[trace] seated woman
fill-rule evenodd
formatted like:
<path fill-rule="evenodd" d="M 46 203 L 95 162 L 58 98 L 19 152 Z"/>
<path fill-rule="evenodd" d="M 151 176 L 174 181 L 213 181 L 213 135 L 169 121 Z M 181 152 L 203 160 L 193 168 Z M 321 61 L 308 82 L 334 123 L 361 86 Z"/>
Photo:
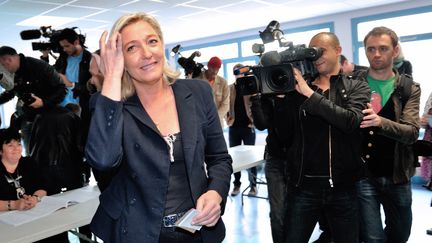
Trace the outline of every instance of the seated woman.
<path fill-rule="evenodd" d="M 0 170 L 0 211 L 23 210 L 27 210 L 32 208 L 47 194 L 38 177 L 39 173 L 35 173 L 35 169 L 29 157 L 22 157 L 22 147 L 20 134 L 14 129 L 0 129 L 0 155 L 1 159 Z"/>

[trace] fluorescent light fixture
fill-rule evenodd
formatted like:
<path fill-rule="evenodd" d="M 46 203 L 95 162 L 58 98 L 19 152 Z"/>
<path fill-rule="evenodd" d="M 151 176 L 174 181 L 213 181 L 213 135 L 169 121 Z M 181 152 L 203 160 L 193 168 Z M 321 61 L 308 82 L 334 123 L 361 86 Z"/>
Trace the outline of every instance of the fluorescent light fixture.
<path fill-rule="evenodd" d="M 54 28 L 60 26 L 67 24 L 74 21 L 78 19 L 78 18 L 65 17 L 51 16 L 36 16 L 29 18 L 22 21 L 16 24 L 16 25 L 21 26 L 32 26 L 36 27 L 45 26 L 50 26 Z"/>

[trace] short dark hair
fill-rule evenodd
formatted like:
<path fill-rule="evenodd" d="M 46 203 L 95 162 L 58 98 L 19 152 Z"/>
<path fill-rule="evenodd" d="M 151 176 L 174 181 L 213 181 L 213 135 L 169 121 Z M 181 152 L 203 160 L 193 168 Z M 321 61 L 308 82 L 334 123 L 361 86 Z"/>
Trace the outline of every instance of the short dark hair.
<path fill-rule="evenodd" d="M 340 56 L 340 64 L 343 64 L 347 59 L 342 53 Z"/>
<path fill-rule="evenodd" d="M 79 39 L 79 37 L 77 33 L 73 29 L 69 28 L 66 28 L 62 30 L 59 35 L 58 38 L 59 41 L 63 40 L 67 40 L 70 43 L 72 43 Z"/>
<path fill-rule="evenodd" d="M 7 46 L 1 46 L 0 49 L 0 57 L 8 55 L 16 55 L 17 53 L 17 52 L 14 48 Z"/>
<path fill-rule="evenodd" d="M 13 140 L 19 141 L 21 140 L 21 136 L 18 130 L 10 128 L 5 128 L 7 129 L 0 129 L 0 150 L 2 149 L 2 145 L 10 142 Z"/>
<path fill-rule="evenodd" d="M 395 47 L 398 45 L 399 38 L 395 32 L 392 29 L 382 26 L 378 27 L 376 27 L 371 30 L 365 37 L 363 42 L 365 47 L 366 47 L 366 43 L 369 38 L 369 37 L 374 36 L 388 35 L 391 38 L 392 46 Z"/>

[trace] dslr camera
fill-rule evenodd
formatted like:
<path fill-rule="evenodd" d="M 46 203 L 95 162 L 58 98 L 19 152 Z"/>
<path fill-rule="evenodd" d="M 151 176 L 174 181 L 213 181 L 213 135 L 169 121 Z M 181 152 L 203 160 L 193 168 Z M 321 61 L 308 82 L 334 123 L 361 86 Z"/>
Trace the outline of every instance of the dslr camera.
<path fill-rule="evenodd" d="M 318 76 L 318 72 L 313 64 L 314 61 L 321 57 L 323 50 L 320 48 L 307 48 L 306 45 L 294 45 L 290 42 L 284 40 L 282 31 L 278 28 L 280 24 L 273 20 L 260 35 L 264 43 L 268 43 L 270 36 L 273 36 L 274 40 L 278 40 L 281 47 L 288 47 L 280 52 L 274 51 L 264 52 L 260 52 L 260 61 L 259 65 L 241 67 L 234 70 L 234 75 L 244 74 L 243 77 L 238 78 L 236 82 L 242 95 L 247 95 L 259 93 L 264 94 L 276 94 L 287 93 L 295 89 L 296 82 L 293 71 L 293 67 L 299 69 L 307 82 L 311 82 Z M 268 33 L 264 39 L 262 33 Z M 260 48 L 261 51 L 265 48 Z M 277 33 L 273 35 L 270 33 Z"/>
<path fill-rule="evenodd" d="M 201 53 L 198 51 L 194 51 L 188 58 L 182 57 L 180 51 L 181 46 L 180 44 L 175 46 L 172 50 L 173 55 L 178 54 L 180 56 L 177 61 L 179 65 L 183 68 L 185 72 L 185 76 L 188 77 L 191 75 L 192 78 L 195 78 L 201 75 L 202 70 L 204 66 L 203 64 L 194 61 L 194 58 L 197 57 L 201 56 Z"/>

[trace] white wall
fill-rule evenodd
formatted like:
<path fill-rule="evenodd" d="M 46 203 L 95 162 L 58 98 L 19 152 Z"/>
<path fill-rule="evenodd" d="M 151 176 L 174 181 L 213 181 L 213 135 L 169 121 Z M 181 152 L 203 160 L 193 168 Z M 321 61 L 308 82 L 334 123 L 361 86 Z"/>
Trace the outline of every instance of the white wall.
<path fill-rule="evenodd" d="M 287 29 L 307 26 L 330 22 L 334 22 L 335 34 L 339 37 L 342 47 L 344 55 L 351 61 L 353 58 L 352 38 L 351 27 L 351 19 L 354 18 L 378 14 L 414 8 L 431 5 L 432 1 L 428 0 L 414 0 L 406 2 L 397 3 L 371 8 L 331 15 L 297 21 L 281 23 L 281 29 Z M 243 31 L 237 32 L 200 39 L 182 42 L 182 46 L 184 47 L 206 43 L 242 37 L 246 36 L 255 35 L 258 37 L 258 31 L 262 31 L 268 23 L 266 21 L 261 28 L 252 29 Z M 171 49 L 175 45 L 179 43 L 167 44 L 167 48 Z M 306 43 L 296 43 L 299 44 L 308 44 Z"/>

